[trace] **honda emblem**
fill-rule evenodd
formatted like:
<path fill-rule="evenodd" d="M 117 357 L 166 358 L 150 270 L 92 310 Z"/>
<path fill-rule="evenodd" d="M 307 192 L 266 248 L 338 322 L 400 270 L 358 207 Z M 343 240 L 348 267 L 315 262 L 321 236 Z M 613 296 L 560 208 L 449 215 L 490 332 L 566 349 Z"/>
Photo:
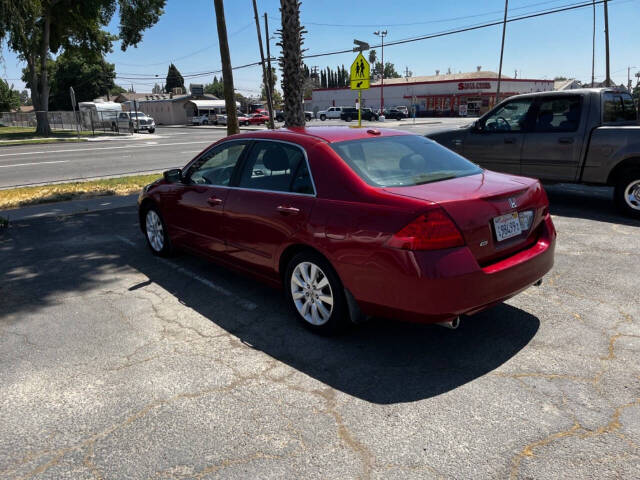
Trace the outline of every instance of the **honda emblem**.
<path fill-rule="evenodd" d="M 514 197 L 510 197 L 509 199 L 509 203 L 511 208 L 515 208 L 517 207 L 517 203 L 515 198 Z"/>

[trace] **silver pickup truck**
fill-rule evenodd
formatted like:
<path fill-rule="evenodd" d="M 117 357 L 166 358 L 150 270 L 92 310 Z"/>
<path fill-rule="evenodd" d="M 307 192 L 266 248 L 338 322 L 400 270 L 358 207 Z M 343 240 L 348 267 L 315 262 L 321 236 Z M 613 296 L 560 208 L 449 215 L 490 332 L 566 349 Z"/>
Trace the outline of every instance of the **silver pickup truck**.
<path fill-rule="evenodd" d="M 640 218 L 640 125 L 632 97 L 625 91 L 603 88 L 525 94 L 511 97 L 468 126 L 436 132 L 427 136 L 487 169 L 538 178 L 546 182 L 579 183 L 615 186 L 614 199 L 617 206 L 630 216 Z"/>

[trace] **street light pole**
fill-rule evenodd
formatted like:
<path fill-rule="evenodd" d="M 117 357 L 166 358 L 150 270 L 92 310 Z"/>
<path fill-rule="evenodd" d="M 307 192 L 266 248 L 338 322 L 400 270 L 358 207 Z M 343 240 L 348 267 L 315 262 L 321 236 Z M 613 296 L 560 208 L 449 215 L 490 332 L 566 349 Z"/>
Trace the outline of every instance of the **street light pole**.
<path fill-rule="evenodd" d="M 501 75 L 502 74 L 503 56 L 505 39 L 507 18 L 508 10 L 508 0 L 505 0 L 505 5 L 503 26 L 501 47 L 499 67 L 497 86 L 496 95 L 496 105 L 500 102 Z"/>
<path fill-rule="evenodd" d="M 381 63 L 382 67 L 381 76 L 381 86 L 380 115 L 383 115 L 384 109 L 384 92 L 383 94 L 384 86 L 384 70 L 385 66 L 384 61 L 384 37 L 389 33 L 385 30 L 381 30 L 374 32 L 374 35 L 381 37 Z"/>

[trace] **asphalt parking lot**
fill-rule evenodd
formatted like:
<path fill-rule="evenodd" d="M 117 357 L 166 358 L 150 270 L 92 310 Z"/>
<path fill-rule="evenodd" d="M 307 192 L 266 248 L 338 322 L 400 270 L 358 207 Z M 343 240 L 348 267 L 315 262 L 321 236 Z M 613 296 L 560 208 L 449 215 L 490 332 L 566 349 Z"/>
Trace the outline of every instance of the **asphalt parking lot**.
<path fill-rule="evenodd" d="M 559 237 L 554 268 L 540 288 L 532 288 L 501 305 L 463 321 L 458 330 L 377 319 L 336 338 L 322 338 L 305 331 L 288 311 L 281 293 L 187 254 L 163 261 L 147 252 L 134 208 L 13 222 L 0 236 L 0 478 L 162 478 L 427 478 L 598 479 L 637 478 L 640 467 L 640 303 L 638 293 L 640 223 L 617 215 L 606 189 L 561 186 L 548 189 Z"/>

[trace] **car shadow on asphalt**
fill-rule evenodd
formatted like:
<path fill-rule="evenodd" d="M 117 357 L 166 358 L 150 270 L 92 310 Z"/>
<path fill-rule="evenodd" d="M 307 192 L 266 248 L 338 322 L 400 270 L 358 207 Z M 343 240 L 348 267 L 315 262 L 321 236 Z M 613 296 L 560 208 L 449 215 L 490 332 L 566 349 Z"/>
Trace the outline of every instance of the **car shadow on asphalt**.
<path fill-rule="evenodd" d="M 456 331 L 433 325 L 410 324 L 378 319 L 352 328 L 340 336 L 330 337 L 319 336 L 307 330 L 289 309 L 281 292 L 194 256 L 185 254 L 166 260 L 151 255 L 138 228 L 135 210 L 129 208 L 55 219 L 35 220 L 12 226 L 0 239 L 0 296 L 3 306 L 0 324 L 23 321 L 31 314 L 40 315 L 50 305 L 64 303 L 66 296 L 87 296 L 87 302 L 99 291 L 111 292 L 110 278 L 116 279 L 133 270 L 142 273 L 146 278 L 125 286 L 124 293 L 118 293 L 119 302 L 128 295 L 138 295 L 154 283 L 186 307 L 194 310 L 210 321 L 238 338 L 244 343 L 335 389 L 366 401 L 381 404 L 413 402 L 445 393 L 491 372 L 512 358 L 532 340 L 540 325 L 538 318 L 511 305 L 503 304 L 464 320 Z M 137 311 L 136 321 L 144 321 Z M 208 334 L 206 326 L 199 329 Z"/>
<path fill-rule="evenodd" d="M 411 324 L 385 319 L 376 319 L 361 325 L 353 326 L 339 336 L 323 337 L 308 331 L 289 309 L 282 292 L 186 254 L 171 261 L 225 287 L 234 297 L 243 298 L 250 292 L 250 299 L 257 307 L 251 312 L 242 309 L 242 302 L 226 302 L 224 307 L 213 300 L 206 288 L 184 283 L 183 279 L 149 267 L 149 262 L 142 255 L 136 256 L 131 265 L 177 298 L 180 302 L 238 338 L 244 343 L 335 389 L 366 401 L 381 404 L 413 402 L 445 393 L 491 372 L 512 358 L 531 341 L 539 328 L 540 322 L 534 315 L 510 305 L 502 304 L 463 320 L 459 328 L 453 331 L 436 325 Z"/>
<path fill-rule="evenodd" d="M 552 215 L 592 220 L 631 226 L 640 226 L 640 220 L 636 220 L 622 214 L 616 207 L 612 197 L 614 188 L 608 187 L 567 184 L 544 185 L 550 202 L 550 211 Z"/>

